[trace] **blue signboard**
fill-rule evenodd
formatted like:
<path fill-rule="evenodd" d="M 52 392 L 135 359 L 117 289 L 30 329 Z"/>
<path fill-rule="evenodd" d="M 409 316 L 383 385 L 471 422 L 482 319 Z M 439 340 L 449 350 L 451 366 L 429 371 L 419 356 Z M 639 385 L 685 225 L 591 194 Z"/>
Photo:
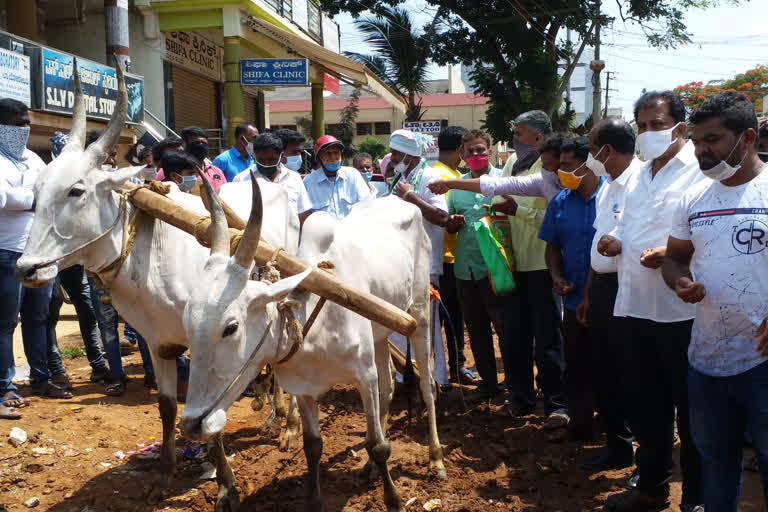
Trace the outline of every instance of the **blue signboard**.
<path fill-rule="evenodd" d="M 73 70 L 73 56 L 47 48 L 42 48 L 42 110 L 71 114 L 74 104 L 74 90 L 71 85 Z M 117 79 L 116 72 L 113 68 L 87 60 L 78 58 L 78 64 L 87 117 L 109 120 L 115 108 L 117 97 Z M 128 95 L 128 106 L 127 123 L 139 124 L 143 121 L 144 108 L 143 93 L 143 78 L 126 74 L 125 78 Z"/>
<path fill-rule="evenodd" d="M 241 64 L 241 84 L 256 86 L 305 86 L 309 84 L 309 65 L 307 59 L 242 59 Z"/>

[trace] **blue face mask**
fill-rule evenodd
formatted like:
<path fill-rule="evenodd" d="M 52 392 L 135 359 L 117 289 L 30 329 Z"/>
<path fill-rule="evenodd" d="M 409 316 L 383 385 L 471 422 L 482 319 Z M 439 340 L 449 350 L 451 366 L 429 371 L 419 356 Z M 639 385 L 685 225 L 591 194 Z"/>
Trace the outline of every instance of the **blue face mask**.
<path fill-rule="evenodd" d="M 322 162 L 322 165 L 325 171 L 332 173 L 337 173 L 341 166 L 341 158 L 339 161 L 332 163 Z"/>
<path fill-rule="evenodd" d="M 286 156 L 286 162 L 285 166 L 290 170 L 294 171 L 298 171 L 301 169 L 303 161 L 301 155 L 297 155 L 293 156 Z"/>
<path fill-rule="evenodd" d="M 183 181 L 178 185 L 179 189 L 183 192 L 189 192 L 195 185 L 197 181 L 195 176 L 181 176 Z"/>
<path fill-rule="evenodd" d="M 372 171 L 370 172 L 362 172 L 360 173 L 363 178 L 366 182 L 366 183 L 370 183 L 373 173 Z"/>

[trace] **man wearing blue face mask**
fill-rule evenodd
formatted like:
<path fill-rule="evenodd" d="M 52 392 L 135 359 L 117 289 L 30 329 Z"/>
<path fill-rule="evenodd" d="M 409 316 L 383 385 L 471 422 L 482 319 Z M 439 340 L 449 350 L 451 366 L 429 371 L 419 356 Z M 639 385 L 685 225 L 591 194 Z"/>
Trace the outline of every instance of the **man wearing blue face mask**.
<path fill-rule="evenodd" d="M 353 160 L 353 166 L 361 175 L 368 185 L 371 192 L 374 196 L 378 195 L 378 191 L 371 183 L 373 176 L 373 157 L 367 153 L 357 153 Z"/>
<path fill-rule="evenodd" d="M 316 139 L 314 148 L 315 158 L 319 166 L 303 181 L 312 204 L 313 210 L 325 211 L 335 218 L 343 218 L 348 214 L 352 206 L 356 203 L 373 197 L 368 185 L 360 174 L 355 168 L 342 165 L 342 153 L 344 146 L 339 140 L 330 135 L 325 135 Z"/>
<path fill-rule="evenodd" d="M 285 189 L 289 202 L 302 221 L 310 214 L 312 205 L 301 177 L 298 173 L 288 169 L 282 161 L 283 144 L 280 138 L 274 133 L 265 133 L 255 138 L 252 143 L 255 165 L 240 173 L 234 178 L 234 182 L 250 181 L 250 173 L 253 169 L 256 178 L 278 184 Z"/>
<path fill-rule="evenodd" d="M 297 131 L 288 129 L 281 129 L 274 132 L 281 140 L 283 145 L 283 150 L 282 163 L 286 169 L 296 172 L 302 172 L 304 165 L 302 154 L 304 145 L 306 138 Z"/>
<path fill-rule="evenodd" d="M 236 126 L 234 132 L 235 141 L 233 147 L 217 156 L 213 161 L 213 165 L 217 167 L 223 172 L 227 182 L 231 182 L 236 175 L 253 165 L 253 159 L 249 151 L 249 147 L 255 137 L 259 135 L 258 129 L 250 123 L 241 123 Z"/>

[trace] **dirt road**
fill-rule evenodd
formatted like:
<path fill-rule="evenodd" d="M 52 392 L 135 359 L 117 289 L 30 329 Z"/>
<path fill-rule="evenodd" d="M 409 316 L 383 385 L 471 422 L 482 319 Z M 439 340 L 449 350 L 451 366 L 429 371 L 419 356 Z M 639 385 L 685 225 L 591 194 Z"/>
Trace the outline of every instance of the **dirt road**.
<path fill-rule="evenodd" d="M 0 510 L 16 511 L 29 510 L 23 503 L 35 497 L 40 501 L 34 509 L 64 512 L 141 511 L 170 510 L 212 512 L 216 486 L 213 481 L 199 479 L 205 459 L 193 456 L 199 446 L 177 437 L 179 452 L 179 472 L 160 502 L 147 503 L 154 463 L 151 446 L 162 436 L 154 392 L 143 388 L 139 354 L 126 357 L 126 369 L 132 379 L 123 398 L 104 397 L 102 385 L 88 383 L 90 370 L 84 357 L 64 360 L 74 382 L 76 398 L 68 401 L 34 400 L 21 421 L 0 423 Z M 408 429 L 403 397 L 393 402 L 389 433 L 392 446 L 390 466 L 403 501 L 416 498 L 407 510 L 418 511 L 428 499 L 441 499 L 440 511 L 577 511 L 601 509 L 607 495 L 620 489 L 631 470 L 601 472 L 590 475 L 579 467 L 583 460 L 597 454 L 599 444 L 585 445 L 564 441 L 551 443 L 540 427 L 544 419 L 538 415 L 513 419 L 503 414 L 500 398 L 492 403 L 472 401 L 468 387 L 464 391 L 465 406 L 458 389 L 440 396 L 438 426 L 448 469 L 448 481 L 435 481 L 425 474 L 428 460 L 424 422 L 416 418 Z M 275 439 L 259 431 L 268 411 L 253 412 L 248 399 L 241 399 L 230 411 L 225 443 L 232 458 L 244 511 L 303 511 L 306 465 L 302 449 L 288 453 L 279 450 Z M 320 418 L 324 441 L 321 477 L 326 511 L 357 511 L 383 510 L 381 483 L 367 481 L 361 470 L 367 458 L 364 447 L 365 426 L 358 393 L 350 388 L 336 387 L 322 400 Z M 762 491 L 756 474 L 746 474 L 741 512 L 763 511 Z M 75 321 L 67 320 L 58 324 L 61 346 L 81 344 Z M 31 438 L 19 448 L 6 442 L 11 427 L 23 428 Z M 678 478 L 673 484 L 673 509 L 677 512 L 681 486 Z"/>

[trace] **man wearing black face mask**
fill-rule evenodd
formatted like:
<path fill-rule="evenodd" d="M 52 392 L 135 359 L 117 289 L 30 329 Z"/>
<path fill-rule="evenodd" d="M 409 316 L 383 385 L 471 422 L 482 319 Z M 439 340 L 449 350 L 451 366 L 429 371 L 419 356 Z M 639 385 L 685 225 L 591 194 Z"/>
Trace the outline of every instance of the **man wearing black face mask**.
<path fill-rule="evenodd" d="M 254 159 L 254 165 L 234 177 L 233 182 L 250 181 L 250 173 L 253 171 L 257 179 L 261 179 L 278 184 L 285 189 L 290 203 L 302 222 L 311 212 L 312 205 L 301 177 L 298 173 L 290 170 L 282 162 L 282 158 L 284 147 L 281 139 L 274 133 L 266 133 L 256 137 L 252 143 Z"/>
<path fill-rule="evenodd" d="M 209 156 L 208 136 L 206 132 L 201 128 L 197 126 L 190 126 L 183 129 L 181 133 L 181 137 L 184 142 L 186 151 L 204 163 L 204 173 L 212 184 L 214 190 L 218 192 L 219 187 L 228 181 L 223 172 L 210 161 Z M 164 179 L 158 175 L 158 180 Z"/>

